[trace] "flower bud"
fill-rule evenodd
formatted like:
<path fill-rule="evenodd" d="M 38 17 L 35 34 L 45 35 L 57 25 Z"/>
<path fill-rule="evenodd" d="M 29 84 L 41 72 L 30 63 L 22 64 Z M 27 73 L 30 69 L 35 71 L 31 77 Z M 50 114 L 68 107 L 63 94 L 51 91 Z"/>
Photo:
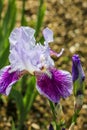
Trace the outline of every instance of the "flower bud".
<path fill-rule="evenodd" d="M 80 95 L 84 93 L 84 84 L 85 76 L 81 63 L 79 56 L 75 54 L 72 58 L 73 65 L 72 66 L 72 77 L 74 85 L 74 95 L 76 96 Z"/>
<path fill-rule="evenodd" d="M 52 123 L 51 125 L 50 123 L 49 130 L 54 130 Z"/>

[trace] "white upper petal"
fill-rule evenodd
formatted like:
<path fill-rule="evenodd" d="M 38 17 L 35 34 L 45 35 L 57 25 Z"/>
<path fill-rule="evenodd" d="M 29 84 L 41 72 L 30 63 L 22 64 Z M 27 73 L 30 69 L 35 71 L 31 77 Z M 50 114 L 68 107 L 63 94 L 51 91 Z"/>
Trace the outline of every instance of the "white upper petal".
<path fill-rule="evenodd" d="M 17 42 L 22 41 L 21 45 L 22 43 L 25 44 L 26 44 L 26 49 L 28 46 L 28 48 L 35 45 L 35 40 L 34 36 L 35 30 L 29 27 L 23 27 L 22 25 L 22 27 L 14 29 L 11 33 L 9 38 L 10 46 L 11 49 L 14 47 Z M 29 42 L 30 40 L 30 44 Z"/>
<path fill-rule="evenodd" d="M 49 68 L 47 67 L 52 66 L 54 65 L 54 61 L 52 60 L 50 56 L 50 52 L 48 44 L 40 45 L 42 44 L 36 44 L 35 46 L 34 30 L 32 28 L 26 27 L 19 27 L 21 28 L 14 29 L 11 34 L 9 40 L 11 44 L 10 51 L 9 60 L 11 64 L 11 70 L 12 72 L 18 70 L 20 71 L 25 70 L 29 71 L 32 75 L 34 71 L 40 71 L 40 69 L 44 67 L 45 68 Z"/>
<path fill-rule="evenodd" d="M 49 43 L 49 42 L 53 42 L 53 34 L 52 29 L 51 31 L 48 27 L 43 30 L 43 35 L 45 39 L 45 41 Z"/>

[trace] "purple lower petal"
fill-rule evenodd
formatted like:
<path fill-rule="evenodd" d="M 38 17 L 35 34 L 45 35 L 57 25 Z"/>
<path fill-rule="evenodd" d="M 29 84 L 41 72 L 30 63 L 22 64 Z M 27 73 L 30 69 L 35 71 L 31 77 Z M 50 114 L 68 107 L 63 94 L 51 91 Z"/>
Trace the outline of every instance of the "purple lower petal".
<path fill-rule="evenodd" d="M 4 67 L 4 68 L 0 70 L 0 93 L 3 94 L 8 95 L 10 92 L 12 85 L 20 78 L 20 74 L 18 73 L 21 73 L 17 71 L 10 73 L 9 74 L 9 70 L 12 68 L 9 66 L 8 66 Z"/>
<path fill-rule="evenodd" d="M 64 98 L 68 97 L 72 92 L 72 78 L 70 73 L 66 71 L 58 70 L 54 68 L 50 68 L 52 69 L 49 69 L 49 71 L 51 75 L 52 76 L 50 76 L 45 73 L 40 74 L 38 75 L 39 74 L 36 75 L 37 79 L 37 88 L 39 92 L 47 97 L 47 98 L 56 103 L 59 102 L 59 101 L 61 97 Z"/>

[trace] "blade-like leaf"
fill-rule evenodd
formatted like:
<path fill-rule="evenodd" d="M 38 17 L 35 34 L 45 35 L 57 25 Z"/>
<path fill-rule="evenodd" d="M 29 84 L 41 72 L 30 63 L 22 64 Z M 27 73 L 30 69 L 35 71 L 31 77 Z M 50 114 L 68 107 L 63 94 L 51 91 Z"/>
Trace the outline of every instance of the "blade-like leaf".
<path fill-rule="evenodd" d="M 12 89 L 10 96 L 11 98 L 15 98 L 13 99 L 15 100 L 20 113 L 21 114 L 24 110 L 24 106 L 23 102 L 22 98 L 23 100 L 22 94 L 18 91 L 14 89 Z"/>
<path fill-rule="evenodd" d="M 29 111 L 32 105 L 35 98 L 37 94 L 36 87 L 35 89 L 36 80 L 34 76 L 32 76 L 29 80 L 28 86 L 26 90 L 26 95 L 25 93 L 24 100 L 25 108 L 28 112 Z"/>
<path fill-rule="evenodd" d="M 40 0 L 40 3 L 37 16 L 36 30 L 35 37 L 37 38 L 38 35 L 41 27 L 42 25 L 43 20 L 45 13 L 46 8 L 45 4 L 43 0 Z"/>
<path fill-rule="evenodd" d="M 0 68 L 2 68 L 4 66 L 8 59 L 9 50 L 9 46 L 7 46 L 3 52 L 0 58 Z"/>

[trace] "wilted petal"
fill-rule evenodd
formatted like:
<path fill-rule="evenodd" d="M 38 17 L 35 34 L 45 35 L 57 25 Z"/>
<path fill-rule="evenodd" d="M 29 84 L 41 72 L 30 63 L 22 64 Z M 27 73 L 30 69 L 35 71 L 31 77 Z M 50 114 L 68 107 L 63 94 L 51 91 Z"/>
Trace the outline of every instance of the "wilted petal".
<path fill-rule="evenodd" d="M 50 76 L 45 73 L 41 74 L 43 75 L 37 75 L 39 74 L 36 75 L 37 79 L 37 88 L 39 92 L 47 97 L 47 98 L 56 103 L 59 102 L 59 101 L 61 97 L 65 98 L 69 96 L 72 92 L 72 78 L 70 73 L 66 71 L 58 70 L 54 68 L 52 68 L 48 71 L 50 71 L 50 75 L 52 76 Z"/>
<path fill-rule="evenodd" d="M 8 95 L 9 94 L 13 84 L 18 81 L 20 77 L 20 73 L 18 71 L 10 73 L 9 74 L 10 66 L 7 66 L 5 67 L 4 68 L 0 70 L 0 93 L 3 94 Z"/>
<path fill-rule="evenodd" d="M 53 34 L 52 29 L 51 31 L 48 27 L 43 30 L 43 35 L 44 37 L 46 42 L 49 43 L 49 42 L 53 42 Z"/>

